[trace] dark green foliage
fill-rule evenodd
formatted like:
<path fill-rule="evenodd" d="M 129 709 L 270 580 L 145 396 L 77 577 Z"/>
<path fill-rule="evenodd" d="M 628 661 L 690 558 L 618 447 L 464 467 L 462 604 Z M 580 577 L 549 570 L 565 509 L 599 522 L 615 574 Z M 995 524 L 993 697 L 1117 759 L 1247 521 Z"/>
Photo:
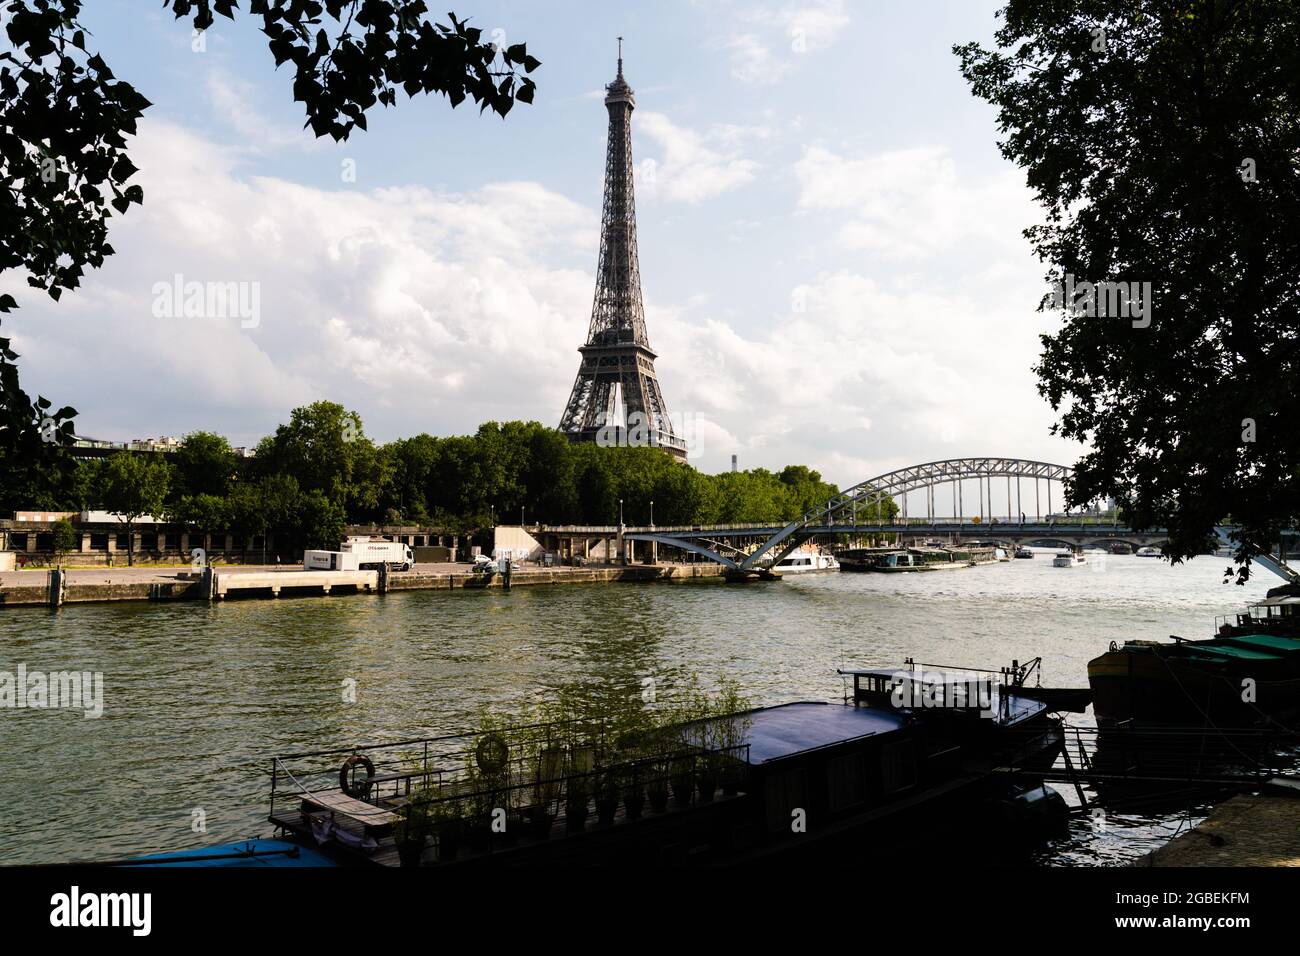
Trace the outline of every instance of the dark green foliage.
<path fill-rule="evenodd" d="M 128 183 L 137 170 L 127 154 L 127 141 L 150 102 L 129 83 L 119 79 L 99 54 L 87 48 L 88 35 L 78 22 L 83 0 L 0 0 L 9 48 L 0 53 L 0 274 L 26 273 L 27 283 L 57 300 L 64 291 L 77 288 L 87 268 L 98 268 L 113 251 L 108 241 L 108 219 L 144 201 L 142 187 Z M 395 105 L 397 92 L 445 94 L 453 107 L 468 98 L 504 117 L 516 100 L 530 104 L 536 88 L 526 75 L 541 65 L 520 43 L 499 51 L 480 31 L 448 13 L 449 25 L 429 22 L 425 3 L 360 0 L 250 0 L 249 14 L 258 17 L 276 65 L 292 63 L 294 98 L 302 104 L 314 135 L 346 139 L 355 127 L 366 128 L 365 112 L 376 104 Z M 78 477 L 61 448 L 73 439 L 71 407 L 53 413 L 43 397 L 33 403 L 20 388 L 8 340 L 0 337 L 0 512 L 88 495 L 73 490 Z M 163 0 L 177 19 L 189 19 L 196 30 L 208 30 L 217 14 L 234 20 L 237 0 Z M 225 494 L 229 485 L 224 465 L 205 478 L 194 466 L 200 456 L 181 466 L 181 490 L 197 494 Z M 0 314 L 18 307 L 14 295 L 0 292 Z"/>
<path fill-rule="evenodd" d="M 151 103 L 129 83 L 119 79 L 99 54 L 87 49 L 88 35 L 80 25 L 81 0 L 1 0 L 11 49 L 0 53 L 0 249 L 0 272 L 23 267 L 30 285 L 58 299 L 64 290 L 77 288 L 86 267 L 98 268 L 113 251 L 107 240 L 108 218 L 144 201 L 141 186 L 127 184 L 138 169 L 128 157 L 126 139 Z M 292 64 L 294 100 L 302 102 L 314 135 L 345 140 L 355 127 L 366 128 L 365 112 L 377 104 L 395 105 L 397 92 L 444 94 L 453 106 L 468 98 L 504 117 L 516 100 L 531 103 L 536 87 L 526 75 L 540 65 L 521 43 L 500 51 L 476 29 L 448 14 L 449 25 L 429 22 L 425 3 L 378 0 L 251 0 L 248 13 L 258 18 L 276 65 Z M 177 19 L 189 19 L 197 30 L 208 30 L 216 13 L 233 20 L 239 5 L 231 0 L 163 0 Z"/>
<path fill-rule="evenodd" d="M 349 523 L 433 525 L 463 532 L 519 521 L 521 507 L 528 524 L 615 524 L 622 498 L 624 519 L 630 525 L 649 524 L 651 501 L 658 526 L 754 522 L 785 523 L 825 502 L 837 489 L 805 466 L 790 466 L 775 474 L 764 469 L 708 476 L 654 448 L 609 448 L 572 443 L 561 433 L 535 422 L 484 423 L 474 435 L 439 438 L 423 434 L 377 447 L 365 436 L 360 416 L 335 403 L 319 402 L 292 411 L 289 422 L 259 444 L 256 456 L 238 463 L 223 437 L 200 431 L 188 436 L 179 451 L 165 460 L 124 452 L 100 461 L 79 462 L 71 490 L 49 507 L 102 508 L 131 514 L 158 513 L 199 533 L 228 531 L 248 537 L 272 535 L 281 551 L 337 547 Z"/>
<path fill-rule="evenodd" d="M 23 267 L 29 284 L 58 299 L 63 290 L 77 288 L 86 267 L 97 268 L 112 251 L 106 240 L 110 206 L 121 213 L 143 199 L 140 187 L 126 185 L 137 169 L 126 156 L 126 136 L 136 132 L 136 123 L 150 103 L 129 84 L 117 79 L 102 58 L 86 50 L 86 36 L 75 20 L 81 9 L 80 0 L 5 0 L 6 34 L 13 49 L 0 52 L 0 201 L 0 272 Z"/>
<path fill-rule="evenodd" d="M 150 456 L 122 453 L 108 457 L 97 470 L 100 499 L 107 510 L 116 513 L 129 537 L 128 562 L 134 564 L 134 540 L 133 529 L 136 520 L 145 515 L 161 516 L 171 487 L 172 469 L 167 462 Z"/>
<path fill-rule="evenodd" d="M 612 524 L 618 522 L 620 498 L 627 524 L 648 525 L 652 501 L 656 525 L 789 521 L 833 496 L 835 488 L 805 466 L 790 466 L 777 475 L 762 469 L 708 476 L 654 448 L 599 447 L 593 444 L 572 444 L 562 433 L 532 421 L 483 424 L 474 435 L 439 438 L 423 435 L 386 445 L 379 453 L 390 460 L 389 479 L 379 508 L 393 507 L 408 519 L 427 519 L 444 526 L 465 528 L 518 523 L 521 507 L 527 524 Z"/>
<path fill-rule="evenodd" d="M 1010 0 L 992 51 L 971 43 L 955 50 L 974 93 L 997 107 L 1002 154 L 1022 166 L 1047 215 L 1046 224 L 1025 233 L 1049 270 L 1048 281 L 1150 281 L 1155 295 L 1149 328 L 1122 318 L 1068 314 L 1060 332 L 1042 337 L 1040 392 L 1062 413 L 1057 430 L 1092 447 L 1079 463 L 1069 493 L 1073 505 L 1113 496 L 1135 527 L 1168 527 L 1170 552 L 1177 560 L 1204 552 L 1215 524 L 1228 519 L 1243 526 L 1239 559 L 1269 548 L 1300 514 L 1300 433 L 1294 419 L 1300 388 L 1300 229 L 1300 7 L 1291 0 Z"/>
<path fill-rule="evenodd" d="M 296 527 L 292 529 L 289 544 L 296 550 L 304 548 L 311 549 L 336 549 L 345 535 L 347 517 L 343 507 L 320 491 L 313 490 L 302 495 L 299 500 Z"/>
<path fill-rule="evenodd" d="M 175 469 L 177 495 L 201 495 L 224 497 L 229 491 L 238 471 L 239 460 L 226 437 L 211 432 L 197 431 L 186 436 L 175 454 L 170 459 Z"/>
<path fill-rule="evenodd" d="M 301 492 L 297 480 L 290 476 L 276 474 L 245 481 L 235 486 L 227 501 L 227 515 L 231 531 L 250 537 L 260 535 L 293 536 L 297 530 Z"/>
<path fill-rule="evenodd" d="M 79 537 L 72 523 L 66 518 L 60 518 L 52 527 L 52 549 L 57 561 L 65 555 L 75 551 L 79 548 Z"/>
<path fill-rule="evenodd" d="M 387 484 L 388 462 L 379 456 L 373 442 L 365 436 L 360 416 L 335 403 L 320 401 L 292 411 L 290 421 L 258 445 L 253 465 L 257 473 L 266 476 L 281 474 L 294 476 L 305 493 L 317 492 L 352 515 L 372 515 L 380 508 L 380 491 Z"/>
<path fill-rule="evenodd" d="M 231 522 L 230 510 L 227 498 L 201 493 L 194 495 L 187 495 L 179 499 L 165 509 L 166 520 L 186 525 L 192 531 L 204 534 L 227 530 Z"/>
<path fill-rule="evenodd" d="M 74 440 L 72 420 L 77 411 L 69 406 L 54 410 L 49 400 L 39 396 L 34 401 L 21 387 L 9 339 L 0 337 L 0 514 L 9 514 L 20 508 L 53 508 L 54 504 L 72 496 L 73 469 L 65 448 Z"/>

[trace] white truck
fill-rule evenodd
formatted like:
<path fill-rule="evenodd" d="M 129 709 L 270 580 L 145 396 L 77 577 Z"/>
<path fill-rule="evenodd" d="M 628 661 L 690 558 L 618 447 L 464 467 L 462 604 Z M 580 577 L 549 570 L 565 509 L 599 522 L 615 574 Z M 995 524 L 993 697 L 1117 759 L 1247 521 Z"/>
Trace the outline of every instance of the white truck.
<path fill-rule="evenodd" d="M 414 557 L 412 547 L 401 543 L 380 539 L 373 540 L 367 536 L 359 536 L 346 539 L 342 545 L 342 551 L 356 555 L 361 569 L 377 568 L 381 565 L 386 565 L 391 569 L 410 570 L 414 564 Z"/>
<path fill-rule="evenodd" d="M 304 570 L 330 571 L 351 571 L 360 569 L 359 556 L 355 553 L 340 551 L 314 550 L 305 550 L 303 557 L 303 564 Z"/>

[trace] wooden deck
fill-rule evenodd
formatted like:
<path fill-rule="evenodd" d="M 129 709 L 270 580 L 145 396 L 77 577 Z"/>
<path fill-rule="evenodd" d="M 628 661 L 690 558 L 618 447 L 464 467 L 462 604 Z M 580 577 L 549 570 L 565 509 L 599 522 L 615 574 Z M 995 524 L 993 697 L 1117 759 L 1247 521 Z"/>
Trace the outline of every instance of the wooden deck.
<path fill-rule="evenodd" d="M 640 819 L 628 819 L 621 803 L 612 823 L 598 823 L 593 803 L 589 803 L 589 815 L 582 830 L 569 833 L 563 813 L 558 814 L 546 838 L 515 832 L 493 836 L 490 848 L 475 848 L 462 842 L 454 864 L 511 858 L 516 862 L 527 862 L 533 850 L 554 851 L 587 837 L 614 837 L 649 832 L 672 826 L 680 821 L 701 819 L 700 810 L 715 808 L 721 813 L 745 795 L 728 796 L 718 791 L 714 800 L 706 803 L 696 801 L 686 807 L 679 807 L 672 800 L 663 812 L 655 813 L 647 803 Z M 330 855 L 347 864 L 363 866 L 400 866 L 399 855 L 388 828 L 377 830 L 353 816 L 336 812 L 335 825 L 359 837 L 369 832 L 378 841 L 378 848 L 370 853 L 333 843 L 326 848 Z M 304 809 L 280 811 L 269 817 L 274 826 L 307 846 L 315 846 L 310 822 L 329 816 L 329 810 Z M 355 800 L 373 812 L 395 815 L 387 808 L 401 806 L 402 797 L 376 805 Z M 431 842 L 422 856 L 422 865 L 437 865 L 439 861 L 435 843 Z M 324 793 L 311 800 L 321 804 Z M 345 801 L 353 800 L 340 794 Z"/>
<path fill-rule="evenodd" d="M 390 826 L 399 819 L 395 812 L 346 795 L 340 792 L 325 792 L 303 797 L 303 802 L 315 808 L 336 814 L 356 823 L 373 828 Z"/>

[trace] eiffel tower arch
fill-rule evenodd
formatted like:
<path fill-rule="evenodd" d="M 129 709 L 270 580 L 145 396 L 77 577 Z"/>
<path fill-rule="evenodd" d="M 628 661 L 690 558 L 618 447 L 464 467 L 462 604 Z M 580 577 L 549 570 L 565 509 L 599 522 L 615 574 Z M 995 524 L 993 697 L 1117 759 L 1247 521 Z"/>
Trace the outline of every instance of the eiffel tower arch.
<path fill-rule="evenodd" d="M 675 434 L 655 371 L 656 353 L 651 349 L 646 329 L 638 263 L 631 140 L 631 115 L 635 106 L 633 91 L 624 78 L 620 41 L 617 77 L 607 86 L 605 102 L 609 117 L 601 238 L 595 293 L 587 342 L 579 350 L 582 357 L 573 389 L 559 426 L 574 442 L 590 441 L 605 445 L 643 445 L 659 447 L 683 461 L 687 458 L 686 442 Z"/>

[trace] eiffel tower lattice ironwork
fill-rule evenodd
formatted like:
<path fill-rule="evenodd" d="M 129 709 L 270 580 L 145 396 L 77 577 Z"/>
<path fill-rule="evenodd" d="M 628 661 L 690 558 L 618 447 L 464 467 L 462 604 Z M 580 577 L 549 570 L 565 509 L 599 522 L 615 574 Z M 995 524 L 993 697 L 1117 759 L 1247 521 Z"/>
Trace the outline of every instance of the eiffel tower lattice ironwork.
<path fill-rule="evenodd" d="M 579 350 L 582 356 L 575 383 L 559 427 L 574 441 L 590 441 L 611 445 L 656 446 L 685 461 L 687 454 L 686 442 L 675 434 L 654 368 L 655 353 L 650 347 L 646 329 L 638 263 L 631 141 L 631 115 L 635 106 L 633 92 L 622 74 L 621 37 L 617 77 L 606 88 L 605 104 L 609 115 L 601 242 L 594 300 L 587 342 Z"/>

